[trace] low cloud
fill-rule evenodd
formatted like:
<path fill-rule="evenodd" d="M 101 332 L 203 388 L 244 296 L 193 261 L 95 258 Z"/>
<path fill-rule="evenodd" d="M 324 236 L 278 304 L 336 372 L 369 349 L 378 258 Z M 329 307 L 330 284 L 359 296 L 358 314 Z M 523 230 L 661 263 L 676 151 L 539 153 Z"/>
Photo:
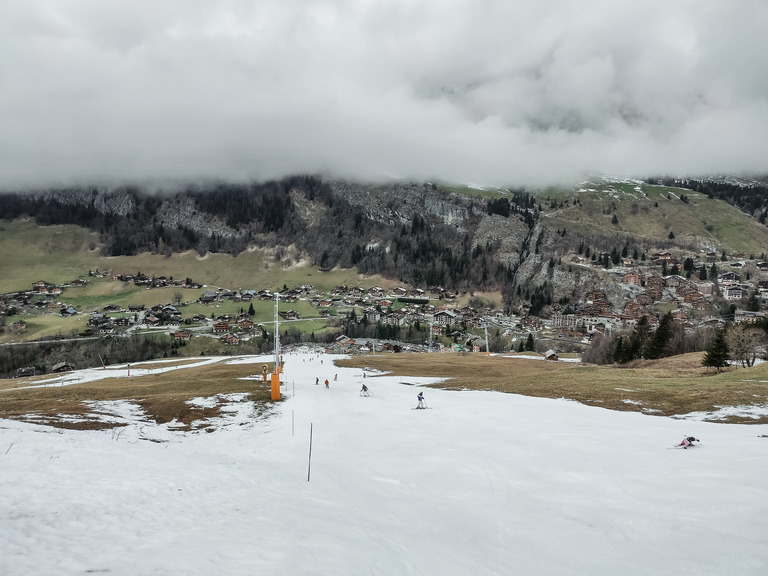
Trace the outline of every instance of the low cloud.
<path fill-rule="evenodd" d="M 582 2 L 465 1 L 281 0 L 208 2 L 203 0 L 86 2 L 64 0 L 29 2 L 18 0 L 5 7 L 0 23 L 2 92 L 0 96 L 0 187 L 90 180 L 188 178 L 263 179 L 310 172 L 369 179 L 410 178 L 510 185 L 573 181 L 592 171 L 620 176 L 768 172 L 768 55 L 762 38 L 768 26 L 768 5 L 761 1 L 650 1 L 635 3 L 589 0 Z"/>

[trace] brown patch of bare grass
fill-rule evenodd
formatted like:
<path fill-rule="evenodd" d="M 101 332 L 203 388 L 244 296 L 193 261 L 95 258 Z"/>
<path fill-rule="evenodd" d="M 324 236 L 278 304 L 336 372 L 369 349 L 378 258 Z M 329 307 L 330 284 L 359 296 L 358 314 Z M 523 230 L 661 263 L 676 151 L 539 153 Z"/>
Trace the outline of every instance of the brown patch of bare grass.
<path fill-rule="evenodd" d="M 111 378 L 100 381 L 63 386 L 20 389 L 6 389 L 0 393 L 0 417 L 27 420 L 29 415 L 35 415 L 34 421 L 60 427 L 86 429 L 115 427 L 114 423 L 91 421 L 94 410 L 84 403 L 92 401 L 131 400 L 140 405 L 148 418 L 162 424 L 176 420 L 187 428 L 194 422 L 211 418 L 220 415 L 220 407 L 202 407 L 189 404 L 189 400 L 196 397 L 208 397 L 218 394 L 249 393 L 252 401 L 263 402 L 271 399 L 269 386 L 260 380 L 244 380 L 240 379 L 255 375 L 260 365 L 250 364 L 228 364 L 222 362 L 213 364 L 184 368 L 153 375 Z M 83 422 L 73 422 L 66 419 L 74 416 L 83 418 Z"/>
<path fill-rule="evenodd" d="M 572 399 L 587 404 L 617 410 L 649 412 L 667 416 L 702 411 L 716 411 L 719 407 L 768 404 L 768 368 L 763 365 L 747 369 L 732 367 L 719 375 L 711 371 L 709 377 L 701 364 L 701 354 L 691 354 L 654 361 L 642 361 L 626 367 L 598 366 L 475 354 L 463 356 L 456 354 L 387 355 L 356 357 L 336 362 L 341 366 L 362 368 L 370 367 L 397 375 L 442 377 L 448 380 L 433 386 L 445 389 L 489 390 L 540 397 Z M 731 417 L 732 422 L 768 423 L 768 416 L 755 419 Z"/>

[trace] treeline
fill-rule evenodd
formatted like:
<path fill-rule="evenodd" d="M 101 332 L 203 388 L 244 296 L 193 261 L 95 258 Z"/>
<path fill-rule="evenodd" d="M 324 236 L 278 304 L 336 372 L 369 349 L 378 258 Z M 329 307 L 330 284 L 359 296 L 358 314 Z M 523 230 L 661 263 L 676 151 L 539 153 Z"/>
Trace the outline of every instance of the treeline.
<path fill-rule="evenodd" d="M 511 198 L 504 197 L 497 199 L 488 200 L 486 210 L 489 215 L 497 214 L 507 218 L 513 215 L 520 215 L 529 227 L 532 228 L 538 216 L 538 209 L 534 198 L 526 192 L 522 190 L 511 190 Z"/>
<path fill-rule="evenodd" d="M 721 332 L 709 327 L 700 328 L 692 332 L 686 332 L 681 324 L 674 321 L 669 311 L 660 318 L 656 328 L 652 329 L 644 316 L 629 334 L 598 335 L 582 356 L 583 361 L 598 364 L 626 364 L 639 359 L 657 359 L 692 352 L 707 351 L 708 355 L 717 356 L 721 362 L 725 359 L 737 362 L 745 366 L 751 366 L 760 355 L 765 353 L 765 346 L 768 341 L 768 321 L 764 320 L 758 323 L 730 325 Z M 715 363 L 703 364 L 719 368 L 724 367 Z"/>
<path fill-rule="evenodd" d="M 0 377 L 5 378 L 15 377 L 22 371 L 33 369 L 36 374 L 50 373 L 56 364 L 63 362 L 74 364 L 77 369 L 102 366 L 108 364 L 135 362 L 158 358 L 176 356 L 181 345 L 166 337 L 144 336 L 135 335 L 130 337 L 105 339 L 60 340 L 56 339 L 34 343 L 0 346 Z"/>

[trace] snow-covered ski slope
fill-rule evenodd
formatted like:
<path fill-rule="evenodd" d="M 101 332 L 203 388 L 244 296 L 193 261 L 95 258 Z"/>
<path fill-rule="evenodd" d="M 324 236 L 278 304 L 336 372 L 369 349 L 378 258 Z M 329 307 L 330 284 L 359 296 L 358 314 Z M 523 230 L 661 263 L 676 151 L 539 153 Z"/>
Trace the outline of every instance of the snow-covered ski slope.
<path fill-rule="evenodd" d="M 251 403 L 234 396 L 213 433 L 177 431 L 141 420 L 129 403 L 112 403 L 109 408 L 116 417 L 132 422 L 127 428 L 105 431 L 68 431 L 0 419 L 0 573 L 4 576 L 102 574 L 119 575 L 457 575 L 768 575 L 768 443 L 765 426 L 726 425 L 605 410 L 569 402 L 488 392 L 444 391 L 423 387 L 425 380 L 369 374 L 333 366 L 333 356 L 286 354 L 284 401 L 257 419 Z M 702 441 L 694 450 L 668 450 L 688 434 Z M 430 410 L 415 410 L 417 390 L 424 390 Z M 371 388 L 371 398 L 358 395 L 363 381 Z M 310 424 L 312 428 L 311 476 L 308 482 Z"/>

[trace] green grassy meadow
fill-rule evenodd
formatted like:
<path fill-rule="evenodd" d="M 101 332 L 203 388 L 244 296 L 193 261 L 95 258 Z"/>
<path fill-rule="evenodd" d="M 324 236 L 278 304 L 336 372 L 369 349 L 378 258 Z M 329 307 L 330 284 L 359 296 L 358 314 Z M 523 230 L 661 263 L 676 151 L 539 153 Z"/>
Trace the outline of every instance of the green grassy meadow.
<path fill-rule="evenodd" d="M 560 209 L 542 212 L 542 221 L 549 230 L 563 229 L 582 234 L 633 237 L 640 243 L 644 239 L 651 241 L 667 240 L 671 231 L 674 235 L 676 243 L 684 245 L 687 237 L 698 244 L 702 239 L 715 250 L 725 246 L 730 251 L 748 254 L 762 254 L 768 244 L 768 229 L 736 208 L 726 203 L 689 190 L 655 186 L 612 182 L 585 185 L 587 191 L 575 193 L 581 205 L 577 206 L 570 205 Z M 619 223 L 613 225 L 612 219 L 615 213 Z M 680 199 L 683 194 L 688 198 L 687 204 Z"/>

